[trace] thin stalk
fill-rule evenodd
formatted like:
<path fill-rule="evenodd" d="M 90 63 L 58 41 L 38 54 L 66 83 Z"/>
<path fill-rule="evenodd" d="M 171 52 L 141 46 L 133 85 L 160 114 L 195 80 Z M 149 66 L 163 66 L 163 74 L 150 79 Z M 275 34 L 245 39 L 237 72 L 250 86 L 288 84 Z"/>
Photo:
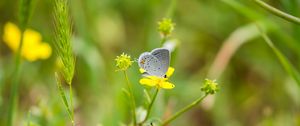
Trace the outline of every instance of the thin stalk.
<path fill-rule="evenodd" d="M 140 123 L 142 124 L 147 120 L 149 116 L 154 102 L 156 98 L 160 88 L 158 87 L 157 87 L 153 97 L 152 98 L 150 103 L 147 109 L 147 114 L 143 121 Z"/>
<path fill-rule="evenodd" d="M 177 0 L 171 0 L 170 7 L 169 5 L 166 15 L 165 13 L 166 17 L 172 18 L 170 17 L 173 17 L 176 7 L 177 3 Z"/>
<path fill-rule="evenodd" d="M 254 0 L 254 2 L 260 6 L 273 14 L 282 18 L 286 20 L 297 24 L 300 25 L 300 18 L 296 17 L 281 11 L 275 8 L 260 0 Z"/>
<path fill-rule="evenodd" d="M 161 42 L 160 43 L 162 47 L 163 45 L 167 40 L 167 37 L 162 37 Z"/>
<path fill-rule="evenodd" d="M 295 80 L 298 85 L 299 87 L 300 85 L 300 77 L 298 72 L 294 67 L 288 60 L 273 43 L 272 41 L 263 30 L 260 26 L 261 25 L 257 24 L 256 25 L 258 29 L 261 34 L 262 37 L 273 51 L 277 57 L 283 67 L 290 76 Z"/>
<path fill-rule="evenodd" d="M 149 103 L 151 102 L 151 98 L 148 91 L 144 89 L 145 99 L 146 97 L 147 103 Z"/>
<path fill-rule="evenodd" d="M 169 118 L 162 123 L 162 126 L 166 126 L 168 124 L 172 121 L 174 120 L 181 115 L 192 108 L 200 103 L 207 95 L 206 93 L 205 95 L 204 95 L 200 97 L 190 104 L 186 106 L 177 112 Z"/>
<path fill-rule="evenodd" d="M 31 126 L 31 112 L 30 109 L 27 115 L 27 126 Z"/>
<path fill-rule="evenodd" d="M 73 114 L 71 113 L 73 113 L 69 106 L 69 104 L 66 97 L 65 93 L 61 84 L 61 81 L 57 74 L 55 74 L 57 84 L 59 92 L 60 92 L 60 97 L 61 95 L 62 100 L 67 111 L 69 117 L 71 121 L 73 126 L 75 125 L 74 122 L 73 118 Z M 72 101 L 71 98 L 70 96 L 70 101 Z M 71 97 L 71 93 L 70 91 L 70 95 Z M 71 90 L 71 85 L 70 88 Z"/>
<path fill-rule="evenodd" d="M 126 72 L 127 71 L 123 71 L 126 81 L 126 83 L 128 87 L 130 95 L 131 106 L 132 112 L 133 123 L 134 125 L 135 126 L 137 125 L 136 116 L 135 107 L 136 109 L 135 105 L 135 101 L 134 98 L 135 100 L 133 93 L 132 87 L 129 81 L 128 76 Z"/>
<path fill-rule="evenodd" d="M 8 111 L 8 120 L 7 124 L 8 126 L 12 126 L 13 124 L 13 118 L 15 109 L 15 105 L 17 101 L 18 97 L 18 92 L 19 82 L 21 70 L 20 71 L 21 59 L 21 54 L 23 42 L 24 30 L 22 30 L 21 33 L 20 43 L 17 52 L 15 62 L 15 68 L 13 73 L 14 79 L 13 79 L 11 91 L 10 98 L 9 106 Z"/>
<path fill-rule="evenodd" d="M 72 86 L 72 84 L 69 85 L 70 99 L 70 105 L 71 109 L 70 107 L 71 111 L 72 125 L 75 126 L 74 119 L 74 112 L 73 99 Z"/>

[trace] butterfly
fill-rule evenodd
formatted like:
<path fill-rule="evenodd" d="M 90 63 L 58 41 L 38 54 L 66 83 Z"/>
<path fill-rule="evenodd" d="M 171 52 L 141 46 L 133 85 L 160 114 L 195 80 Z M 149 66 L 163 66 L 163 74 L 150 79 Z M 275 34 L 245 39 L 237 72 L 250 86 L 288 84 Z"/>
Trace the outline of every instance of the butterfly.
<path fill-rule="evenodd" d="M 150 52 L 145 52 L 140 55 L 138 61 L 139 67 L 145 70 L 146 72 L 145 74 L 147 75 L 160 77 L 164 78 L 166 77 L 166 73 L 169 67 L 170 61 L 170 53 L 168 49 L 162 48 L 158 48 L 154 49 Z"/>

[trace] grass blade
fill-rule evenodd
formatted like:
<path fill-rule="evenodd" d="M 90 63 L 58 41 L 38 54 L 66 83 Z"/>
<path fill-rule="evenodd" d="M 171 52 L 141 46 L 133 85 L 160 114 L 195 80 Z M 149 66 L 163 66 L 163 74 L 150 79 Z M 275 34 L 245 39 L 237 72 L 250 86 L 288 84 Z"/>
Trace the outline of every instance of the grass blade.
<path fill-rule="evenodd" d="M 261 34 L 262 37 L 273 51 L 276 55 L 278 59 L 288 74 L 297 82 L 298 86 L 300 86 L 300 80 L 298 71 L 296 71 L 296 70 L 288 60 L 280 51 L 280 50 L 276 48 L 276 47 L 273 43 L 272 41 L 263 30 L 259 25 L 258 23 L 257 25 L 256 25 Z"/>

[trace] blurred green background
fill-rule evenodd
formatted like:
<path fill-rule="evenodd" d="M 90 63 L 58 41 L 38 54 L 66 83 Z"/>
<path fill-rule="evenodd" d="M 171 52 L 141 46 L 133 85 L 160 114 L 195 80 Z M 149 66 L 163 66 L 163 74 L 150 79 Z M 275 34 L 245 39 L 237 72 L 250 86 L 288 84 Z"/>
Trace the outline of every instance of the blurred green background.
<path fill-rule="evenodd" d="M 162 117 L 168 113 L 173 113 L 202 95 L 200 88 L 204 78 L 216 79 L 220 86 L 220 90 L 216 95 L 208 97 L 198 106 L 174 121 L 171 125 L 178 126 L 300 126 L 300 87 L 284 69 L 272 50 L 261 37 L 255 26 L 255 22 L 261 22 L 277 48 L 282 52 L 295 68 L 296 71 L 300 70 L 300 26 L 287 21 L 273 15 L 258 6 L 251 0 L 119 0 L 70 0 L 69 4 L 73 27 L 73 48 L 76 59 L 75 77 L 73 81 L 75 113 L 75 124 L 82 126 L 115 126 L 127 124 L 130 120 L 129 107 L 129 102 L 124 96 L 121 88 L 126 88 L 123 74 L 116 71 L 114 58 L 124 52 L 128 54 L 135 59 L 143 52 L 151 50 L 160 46 L 160 38 L 157 28 L 157 22 L 165 17 L 170 17 L 176 25 L 172 38 L 180 41 L 172 55 L 172 65 L 176 70 L 170 80 L 177 86 L 171 90 L 162 90 L 159 94 L 154 106 L 152 116 L 154 120 Z M 71 125 L 59 94 L 54 76 L 56 70 L 56 57 L 54 52 L 49 59 L 32 62 L 23 61 L 19 91 L 19 96 L 15 121 L 15 125 L 25 125 L 28 121 L 37 126 L 58 126 Z M 8 104 L 14 63 L 14 54 L 2 39 L 4 23 L 11 21 L 17 24 L 18 0 L 0 0 L 0 7 L 0 125 L 6 125 Z M 35 0 L 35 5 L 32 17 L 29 22 L 28 27 L 41 33 L 44 41 L 49 43 L 54 51 L 54 27 L 53 10 L 54 0 Z M 143 94 L 144 87 L 138 83 L 141 76 L 138 70 L 138 65 L 136 63 L 128 70 L 130 80 L 133 86 L 138 108 L 144 106 L 145 100 Z M 267 3 L 287 13 L 300 17 L 300 0 L 268 0 Z"/>

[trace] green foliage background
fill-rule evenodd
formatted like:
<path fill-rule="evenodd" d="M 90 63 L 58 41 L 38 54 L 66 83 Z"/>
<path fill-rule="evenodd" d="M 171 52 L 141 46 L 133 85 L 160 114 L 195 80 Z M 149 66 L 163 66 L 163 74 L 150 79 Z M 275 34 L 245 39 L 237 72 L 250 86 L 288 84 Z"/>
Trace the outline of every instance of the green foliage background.
<path fill-rule="evenodd" d="M 176 120 L 172 125 L 209 126 L 295 126 L 300 125 L 300 91 L 299 86 L 285 70 L 273 51 L 259 34 L 244 27 L 256 22 L 260 22 L 275 45 L 294 67 L 296 71 L 300 71 L 300 26 L 273 15 L 260 7 L 250 0 L 117 0 L 71 0 L 69 4 L 73 28 L 73 52 L 76 57 L 75 74 L 73 81 L 73 89 L 75 112 L 75 123 L 82 126 L 109 125 L 113 126 L 129 122 L 129 103 L 121 91 L 125 86 L 124 75 L 120 72 L 115 72 L 115 57 L 124 51 L 136 59 L 143 52 L 151 50 L 160 46 L 160 37 L 157 31 L 157 21 L 167 16 L 172 18 L 176 25 L 172 37 L 179 40 L 180 44 L 172 56 L 172 62 L 171 66 L 175 67 L 175 73 L 170 80 L 177 86 L 173 89 L 160 92 L 154 107 L 153 116 L 162 117 L 168 112 L 173 112 L 192 101 L 201 95 L 200 87 L 203 80 L 208 77 L 209 71 L 213 69 L 221 73 L 219 77 L 212 75 L 210 79 L 216 79 L 220 86 L 220 91 L 213 97 L 208 97 L 198 107 L 193 109 Z M 59 95 L 54 76 L 56 69 L 56 57 L 54 53 L 50 59 L 34 62 L 23 61 L 19 91 L 18 105 L 15 121 L 15 125 L 26 125 L 29 121 L 33 125 L 48 126 L 71 125 Z M 8 104 L 14 63 L 14 54 L 0 38 L 0 125 L 6 125 Z M 43 40 L 51 44 L 54 51 L 54 35 L 53 0 L 36 0 L 32 16 L 27 27 L 38 30 L 43 36 Z M 211 67 L 224 43 L 233 39 L 227 39 L 239 28 L 244 28 L 245 35 L 235 36 L 233 40 L 237 41 L 253 34 L 252 38 L 241 44 L 233 54 L 224 70 Z M 6 22 L 11 21 L 17 24 L 18 0 L 1 0 L 0 5 L 0 35 L 3 36 L 3 27 Z M 133 85 L 137 106 L 143 106 L 145 101 L 143 94 L 144 87 L 138 83 L 140 77 L 137 64 L 135 63 L 128 71 L 130 80 Z M 300 0 L 269 0 L 265 2 L 296 17 L 300 17 Z M 224 65 L 226 58 L 218 63 Z M 231 45 L 228 49 L 235 47 Z"/>

